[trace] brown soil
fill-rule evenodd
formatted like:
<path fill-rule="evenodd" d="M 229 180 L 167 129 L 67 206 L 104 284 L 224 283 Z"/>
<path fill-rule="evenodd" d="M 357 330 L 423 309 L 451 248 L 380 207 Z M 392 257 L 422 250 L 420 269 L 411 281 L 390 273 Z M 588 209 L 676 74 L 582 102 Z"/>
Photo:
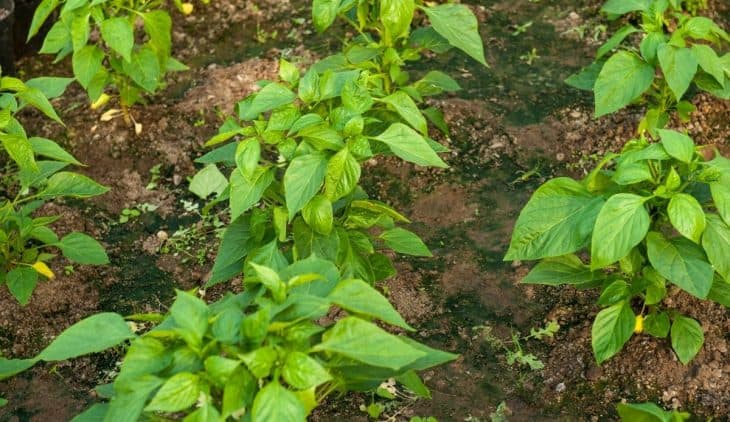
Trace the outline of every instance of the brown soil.
<path fill-rule="evenodd" d="M 412 229 L 422 235 L 434 252 L 434 259 L 398 260 L 399 274 L 384 287 L 396 307 L 417 330 L 415 337 L 433 346 L 462 354 L 457 361 L 422 374 L 433 393 L 433 401 L 398 400 L 385 414 L 397 420 L 432 415 L 443 421 L 484 420 L 505 400 L 514 421 L 615 420 L 614 405 L 620 401 L 652 401 L 724 420 L 730 412 L 729 314 L 727 310 L 677 293 L 664 304 L 699 319 L 705 331 L 706 345 L 690 366 L 680 365 L 665 341 L 636 335 L 621 354 L 597 368 L 590 348 L 590 323 L 596 312 L 595 292 L 518 285 L 530 266 L 501 262 L 516 217 L 534 188 L 557 172 L 580 174 L 605 152 L 617 150 L 634 132 L 641 114 L 634 108 L 594 121 L 589 97 L 575 91 L 574 98 L 547 103 L 553 93 L 569 90 L 558 82 L 567 75 L 542 74 L 514 59 L 513 43 L 540 43 L 540 36 L 511 37 L 512 26 L 534 18 L 554 40 L 541 43 L 545 66 L 572 70 L 588 62 L 599 40 L 578 37 L 570 28 L 597 22 L 598 1 L 554 2 L 545 7 L 521 0 L 514 2 L 484 1 L 474 9 L 488 35 L 486 45 L 493 72 L 452 65 L 466 92 L 431 101 L 444 111 L 451 135 L 431 134 L 453 151 L 445 156 L 452 167 L 445 171 L 416 168 L 393 159 L 374 160 L 366 165 L 365 188 L 373 195 L 396 206 L 413 219 Z M 205 265 L 183 264 L 182 256 L 160 255 L 160 230 L 167 235 L 196 220 L 181 208 L 180 200 L 192 200 L 186 181 L 195 171 L 194 159 L 205 151 L 202 145 L 237 101 L 256 89 L 256 80 L 275 78 L 277 60 L 282 54 L 302 64 L 330 49 L 330 43 L 308 31 L 312 24 L 295 19 L 308 16 L 307 2 L 239 2 L 217 1 L 187 17 L 175 13 L 174 51 L 194 68 L 171 77 L 167 90 L 132 112 L 144 129 L 139 136 L 121 119 L 101 123 L 98 112 L 89 112 L 84 92 L 75 85 L 55 104 L 67 126 L 62 128 L 29 111 L 23 117 L 34 134 L 58 140 L 89 166 L 81 170 L 112 189 L 110 193 L 82 204 L 75 202 L 45 206 L 42 212 L 64 216 L 54 227 L 60 234 L 79 229 L 106 241 L 112 264 L 105 267 L 78 266 L 67 276 L 61 259 L 51 265 L 58 278 L 40 285 L 27 308 L 19 307 L 4 289 L 0 289 L 0 350 L 3 356 L 28 357 L 37 353 L 67 326 L 97 311 L 111 310 L 125 313 L 166 310 L 175 288 L 202 287 L 217 247 L 211 236 Z M 0 421 L 67 421 L 94 400 L 93 386 L 109 381 L 120 354 L 116 350 L 68 362 L 44 364 L 0 384 L 0 395 L 11 402 L 0 410 Z M 487 325 L 505 342 L 515 330 L 523 333 L 554 319 L 562 326 L 554 341 L 529 341 L 523 346 L 546 364 L 542 371 L 507 366 L 504 350 L 492 348 L 477 327 Z M 730 104 L 699 94 L 693 100 L 698 109 L 688 127 L 697 141 L 728 151 Z M 368 394 L 329 398 L 314 414 L 312 420 L 367 420 L 359 407 L 372 401 Z M 27 75 L 70 74 L 68 63 L 53 67 L 48 59 L 35 56 L 18 63 Z M 122 209 L 144 203 L 159 208 L 123 226 L 115 224 Z M 517 125 L 515 115 L 549 104 L 548 116 Z M 162 163 L 161 178 L 155 190 L 146 190 L 151 168 Z M 522 86 L 500 86 L 515 78 L 515 72 L 533 77 Z M 239 285 L 232 282 L 207 292 L 210 300 Z M 715 0 L 713 10 L 727 17 L 728 4 Z M 559 43 L 572 42 L 576 53 L 566 56 Z M 523 180 L 518 172 L 534 169 L 538 174 Z"/>

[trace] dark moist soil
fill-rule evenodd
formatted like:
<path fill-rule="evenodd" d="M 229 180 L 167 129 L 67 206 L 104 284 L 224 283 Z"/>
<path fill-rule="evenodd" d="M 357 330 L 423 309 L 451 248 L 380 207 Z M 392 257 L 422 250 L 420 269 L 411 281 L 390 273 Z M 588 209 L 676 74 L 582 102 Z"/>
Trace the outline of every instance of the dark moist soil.
<path fill-rule="evenodd" d="M 444 69 L 457 77 L 464 91 L 432 101 L 444 111 L 451 135 L 431 134 L 450 149 L 448 170 L 420 169 L 389 158 L 370 161 L 363 182 L 370 194 L 397 207 L 413 219 L 412 229 L 424 237 L 434 253 L 434 259 L 398 259 L 398 275 L 381 286 L 407 321 L 417 328 L 416 339 L 462 355 L 453 363 L 422 373 L 434 400 L 416 400 L 407 395 L 391 402 L 360 393 L 330 398 L 311 416 L 316 421 L 366 421 L 362 407 L 376 400 L 386 408 L 381 419 L 406 420 L 412 416 L 434 416 L 443 421 L 486 421 L 503 401 L 509 421 L 616 420 L 615 403 L 649 401 L 728 421 L 730 402 L 729 316 L 727 309 L 676 292 L 663 303 L 701 321 L 706 337 L 705 347 L 689 365 L 681 366 L 666 341 L 636 335 L 619 355 L 597 368 L 590 350 L 590 324 L 597 311 L 595 292 L 518 284 L 531 264 L 502 262 L 516 216 L 536 186 L 558 173 L 580 176 L 607 151 L 616 151 L 635 132 L 642 110 L 631 109 L 594 121 L 590 96 L 560 82 L 590 60 L 597 46 L 607 38 L 605 32 L 593 37 L 592 28 L 601 23 L 598 0 L 489 1 L 469 2 L 479 21 L 491 69 L 485 69 L 456 53 L 429 59 L 418 69 Z M 53 227 L 61 234 L 80 229 L 105 242 L 112 264 L 102 267 L 76 266 L 65 275 L 63 258 L 51 263 L 57 279 L 40 284 L 27 308 L 19 307 L 5 289 L 0 289 L 0 351 L 4 357 L 33 357 L 67 326 L 99 310 L 129 313 L 167 310 L 176 288 L 188 289 L 203 286 L 216 250 L 215 237 L 207 233 L 193 250 L 202 249 L 202 265 L 185 254 L 160 254 L 160 246 L 178 229 L 197 225 L 198 217 L 185 209 L 182 201 L 197 202 L 187 191 L 188 179 L 195 173 L 194 159 L 205 152 L 204 145 L 236 102 L 255 89 L 255 81 L 276 77 L 276 62 L 282 55 L 303 66 L 339 46 L 328 37 L 311 33 L 307 2 L 266 0 L 258 3 L 220 0 L 186 17 L 174 12 L 174 52 L 193 69 L 170 76 L 167 90 L 131 112 L 143 129 L 139 136 L 120 119 L 100 122 L 101 111 L 90 111 L 84 92 L 75 84 L 55 105 L 67 126 L 61 127 L 30 111 L 21 116 L 32 134 L 58 140 L 88 166 L 80 170 L 112 189 L 104 197 L 46 205 L 42 212 L 64 217 Z M 114 350 L 68 362 L 43 364 L 0 384 L 0 395 L 10 401 L 0 412 L 0 421 L 67 421 L 97 399 L 93 387 L 111 381 L 123 351 Z M 730 153 L 730 103 L 697 94 L 689 130 L 696 140 Z M 553 320 L 562 326 L 554 339 L 525 341 L 522 346 L 546 365 L 542 371 L 507 365 L 504 351 L 491 346 L 480 327 L 489 326 L 493 336 L 508 342 L 513 332 L 526 333 Z M 42 75 L 70 75 L 69 63 L 52 65 L 49 57 L 22 58 L 17 66 L 26 78 Z M 158 208 L 122 225 L 117 222 L 123 209 L 147 203 Z M 727 25 L 730 5 L 720 0 L 711 1 L 711 12 Z M 154 191 L 146 189 L 152 168 L 160 164 L 160 178 Z M 232 282 L 205 293 L 212 300 L 226 290 L 241 288 Z M 539 57 L 531 67 L 519 58 L 534 47 Z M 513 37 L 517 26 L 533 21 L 525 33 Z"/>

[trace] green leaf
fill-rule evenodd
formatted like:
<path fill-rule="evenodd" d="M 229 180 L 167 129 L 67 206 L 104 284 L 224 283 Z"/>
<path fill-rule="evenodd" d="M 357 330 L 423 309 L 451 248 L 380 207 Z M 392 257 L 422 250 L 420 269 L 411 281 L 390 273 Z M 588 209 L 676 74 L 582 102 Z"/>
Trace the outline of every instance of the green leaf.
<path fill-rule="evenodd" d="M 385 231 L 378 237 L 385 242 L 387 247 L 399 253 L 415 256 L 431 257 L 432 255 L 429 249 L 417 235 L 407 230 L 400 228 L 395 228 Z"/>
<path fill-rule="evenodd" d="M 708 257 L 709 261 L 713 266 L 716 272 L 720 274 L 726 281 L 730 282 L 730 226 L 721 219 L 716 214 L 707 214 L 707 226 L 702 238 L 702 245 Z"/>
<path fill-rule="evenodd" d="M 287 384 L 298 390 L 304 390 L 316 387 L 332 379 L 332 377 L 322 365 L 314 359 L 304 353 L 296 351 L 288 353 L 282 369 L 282 375 Z"/>
<path fill-rule="evenodd" d="M 340 320 L 329 330 L 325 333 L 322 343 L 314 346 L 313 351 L 325 351 L 342 355 L 351 359 L 374 366 L 398 370 L 422 357 L 426 354 L 393 335 L 386 332 L 375 325 L 355 317 L 347 317 Z"/>
<path fill-rule="evenodd" d="M 90 407 L 80 414 L 74 417 L 70 422 L 96 422 L 103 421 L 108 411 L 109 405 L 106 403 L 96 403 Z"/>
<path fill-rule="evenodd" d="M 337 15 L 337 12 L 341 2 L 341 0 L 313 0 L 312 7 L 312 13 L 313 23 L 317 32 L 322 32 L 332 25 Z"/>
<path fill-rule="evenodd" d="M 78 51 L 87 44 L 90 34 L 90 24 L 89 26 L 90 13 L 84 13 L 80 11 L 80 14 L 71 17 L 70 28 L 72 47 L 74 51 Z M 66 5 L 70 4 L 68 1 Z"/>
<path fill-rule="evenodd" d="M 580 183 L 572 179 L 563 177 L 550 180 L 538 188 L 520 214 L 515 225 L 509 249 L 504 260 L 526 260 L 560 256 L 574 252 L 586 246 L 590 238 L 596 218 L 603 204 L 603 200 L 599 196 L 594 196 Z"/>
<path fill-rule="evenodd" d="M 213 268 L 211 277 L 205 286 L 211 286 L 227 280 L 234 277 L 242 272 L 243 268 L 243 258 L 257 246 L 257 243 L 251 229 L 251 219 L 250 215 L 243 215 L 235 220 L 225 229 L 221 243 L 217 253 Z"/>
<path fill-rule="evenodd" d="M 192 413 L 191 413 L 183 419 L 183 422 L 219 422 L 222 420 L 220 414 L 214 405 L 210 403 L 206 403 L 200 407 Z"/>
<path fill-rule="evenodd" d="M 623 422 L 680 422 L 671 418 L 671 412 L 665 411 L 654 403 L 621 403 L 617 405 L 617 410 L 620 417 Z"/>
<path fill-rule="evenodd" d="M 261 147 L 257 138 L 250 138 L 240 142 L 236 148 L 235 159 L 236 164 L 241 173 L 247 178 L 252 178 L 257 168 L 258 168 L 261 154 Z"/>
<path fill-rule="evenodd" d="M 628 302 L 623 301 L 604 309 L 597 314 L 592 327 L 592 347 L 597 363 L 600 364 L 619 352 L 632 335 L 635 327 L 635 316 Z"/>
<path fill-rule="evenodd" d="M 49 99 L 57 98 L 63 94 L 70 83 L 73 82 L 74 78 L 56 77 L 36 77 L 25 82 L 26 86 L 28 87 L 37 89 L 42 92 L 45 97 Z"/>
<path fill-rule="evenodd" d="M 27 40 L 30 40 L 33 36 L 37 34 L 41 27 L 53 11 L 57 8 L 60 3 L 59 0 L 43 0 L 37 7 L 33 16 L 28 33 Z"/>
<path fill-rule="evenodd" d="M 34 152 L 31 144 L 25 136 L 4 134 L 0 131 L 0 140 L 5 150 L 8 154 L 16 163 L 21 170 L 38 171 L 39 169 L 34 156 Z"/>
<path fill-rule="evenodd" d="M 606 62 L 600 61 L 599 62 L 595 62 L 576 73 L 565 79 L 566 84 L 576 89 L 588 91 L 593 91 L 597 79 L 605 63 Z"/>
<path fill-rule="evenodd" d="M 258 203 L 266 190 L 270 186 L 274 179 L 274 173 L 267 168 L 259 167 L 254 172 L 251 178 L 244 177 L 241 172 L 235 171 L 231 174 L 230 187 L 230 204 L 231 218 L 234 220 Z"/>
<path fill-rule="evenodd" d="M 258 388 L 257 380 L 243 367 L 239 367 L 230 377 L 224 388 L 222 404 L 222 413 L 224 418 L 228 418 L 231 414 L 236 413 L 249 407 Z"/>
<path fill-rule="evenodd" d="M 651 32 L 646 35 L 640 44 L 640 51 L 643 58 L 648 62 L 653 64 L 656 63 L 657 55 L 657 51 L 660 46 L 666 43 L 666 35 L 661 31 L 656 32 Z"/>
<path fill-rule="evenodd" d="M 460 4 L 449 3 L 440 5 L 433 7 L 424 7 L 423 9 L 428 16 L 435 31 L 448 40 L 451 45 L 461 50 L 485 66 L 487 65 L 484 55 L 484 51 L 482 41 L 478 31 L 478 23 L 476 18 L 467 6 Z"/>
<path fill-rule="evenodd" d="M 461 88 L 457 82 L 445 73 L 438 71 L 430 71 L 421 79 L 413 84 L 420 94 L 424 96 L 428 96 L 441 94 L 443 92 L 455 92 L 461 90 Z"/>
<path fill-rule="evenodd" d="M 634 53 L 619 51 L 610 58 L 603 67 L 597 79 L 594 87 L 595 95 L 595 115 L 598 117 L 615 112 L 634 101 L 650 87 L 653 80 L 655 71 L 653 67 L 644 61 Z"/>
<path fill-rule="evenodd" d="M 27 305 L 38 281 L 38 273 L 32 268 L 24 266 L 19 266 L 9 271 L 5 276 L 5 282 L 10 292 L 22 306 Z"/>
<path fill-rule="evenodd" d="M 667 240 L 659 232 L 650 232 L 647 237 L 647 254 L 650 262 L 659 274 L 689 293 L 701 299 L 705 299 L 712 285 L 714 271 L 711 265 L 706 261 L 704 253 L 697 245 L 683 238 Z"/>
<path fill-rule="evenodd" d="M 131 55 L 134 44 L 134 28 L 129 18 L 121 17 L 115 17 L 104 20 L 100 24 L 100 31 L 102 37 L 108 46 L 122 56 L 125 61 L 131 61 Z"/>
<path fill-rule="evenodd" d="M 54 245 L 61 249 L 64 256 L 70 260 L 81 264 L 96 265 L 103 265 L 109 263 L 109 259 L 103 247 L 94 239 L 84 233 L 76 232 L 72 232 L 62 238 L 58 244 Z"/>
<path fill-rule="evenodd" d="M 673 157 L 683 162 L 687 163 L 691 162 L 695 154 L 695 145 L 692 139 L 686 135 L 675 131 L 660 129 L 657 131 L 661 138 L 661 142 L 668 154 Z"/>
<path fill-rule="evenodd" d="M 671 222 L 678 232 L 687 238 L 699 244 L 706 225 L 705 215 L 701 205 L 693 196 L 683 193 L 679 193 L 672 196 L 668 206 L 668 214 Z"/>
<path fill-rule="evenodd" d="M 341 93 L 343 106 L 348 110 L 358 114 L 362 114 L 370 110 L 373 104 L 373 100 L 368 89 L 364 87 L 354 80 L 349 80 L 344 86 Z"/>
<path fill-rule="evenodd" d="M 317 195 L 312 198 L 302 210 L 302 215 L 306 223 L 317 232 L 324 235 L 329 235 L 333 227 L 333 205 L 324 195 Z"/>
<path fill-rule="evenodd" d="M 398 114 L 410 125 L 424 135 L 428 134 L 427 124 L 426 120 L 411 97 L 402 91 L 396 91 L 396 92 L 380 100 L 394 108 Z"/>
<path fill-rule="evenodd" d="M 601 9 L 602 12 L 612 15 L 623 15 L 630 12 L 639 11 L 648 11 L 652 4 L 652 0 L 608 0 Z"/>
<path fill-rule="evenodd" d="M 422 136 L 409 127 L 401 123 L 394 123 L 385 132 L 374 138 L 375 139 L 388 145 L 394 154 L 403 159 L 421 166 L 430 166 L 442 168 L 448 167 L 434 151 Z"/>
<path fill-rule="evenodd" d="M 670 322 L 669 317 L 666 312 L 660 312 L 656 313 L 652 313 L 646 316 L 643 323 L 643 328 L 646 333 L 653 336 L 660 338 L 665 338 L 668 336 L 670 329 Z"/>
<path fill-rule="evenodd" d="M 103 68 L 102 62 L 105 56 L 103 51 L 94 45 L 87 45 L 79 50 L 74 52 L 72 60 L 72 64 L 74 75 L 79 83 L 86 89 L 94 78 Z"/>
<path fill-rule="evenodd" d="M 80 321 L 65 330 L 47 347 L 38 355 L 38 359 L 49 361 L 60 361 L 106 350 L 136 336 L 121 315 L 114 313 L 98 313 Z"/>
<path fill-rule="evenodd" d="M 615 48 L 618 47 L 625 38 L 634 33 L 640 30 L 632 25 L 626 25 L 620 29 L 600 47 L 597 51 L 596 56 L 596 60 L 600 59 Z"/>
<path fill-rule="evenodd" d="M 306 410 L 295 394 L 283 387 L 276 381 L 272 381 L 262 388 L 255 397 L 251 411 L 251 418 L 252 422 L 306 422 Z"/>
<path fill-rule="evenodd" d="M 320 189 L 325 178 L 328 163 L 327 159 L 323 154 L 317 153 L 298 156 L 292 160 L 285 173 L 284 178 L 284 185 L 286 201 L 290 222 L 298 212 L 317 194 Z"/>
<path fill-rule="evenodd" d="M 693 44 L 691 51 L 700 67 L 707 73 L 713 77 L 720 85 L 724 86 L 725 82 L 725 70 L 722 61 L 711 47 L 703 44 Z"/>
<path fill-rule="evenodd" d="M 688 48 L 680 48 L 667 44 L 663 44 L 657 49 L 657 54 L 661 68 L 664 74 L 665 78 L 677 101 L 680 100 L 689 87 L 697 71 L 698 62 L 691 50 Z"/>
<path fill-rule="evenodd" d="M 704 333 L 699 323 L 694 319 L 678 315 L 674 317 L 670 333 L 672 346 L 680 361 L 685 365 L 694 358 L 701 348 L 704 342 Z"/>
<path fill-rule="evenodd" d="M 67 152 L 55 142 L 46 138 L 33 137 L 28 140 L 35 154 L 47 157 L 59 161 L 72 164 L 81 165 L 81 163 L 75 159 L 72 155 Z"/>
<path fill-rule="evenodd" d="M 296 96 L 292 91 L 280 84 L 276 83 L 270 83 L 256 93 L 250 103 L 246 106 L 241 105 L 246 102 L 239 103 L 239 116 L 241 120 L 252 120 L 258 117 L 259 114 L 275 109 L 293 102 Z"/>
<path fill-rule="evenodd" d="M 228 181 L 215 164 L 209 164 L 197 173 L 195 175 L 191 181 L 189 189 L 190 191 L 202 199 L 208 198 L 211 194 L 215 193 L 219 195 L 225 190 L 228 185 Z"/>
<path fill-rule="evenodd" d="M 170 56 L 171 50 L 171 30 L 172 24 L 170 16 L 166 10 L 154 10 L 150 12 L 141 14 L 144 24 L 144 28 L 150 39 L 149 46 L 156 51 L 160 63 L 164 63 L 166 58 L 168 67 L 175 62 Z"/>
<path fill-rule="evenodd" d="M 336 201 L 352 192 L 356 187 L 361 175 L 361 169 L 360 165 L 353 155 L 350 153 L 349 148 L 345 147 L 334 155 L 328 162 L 326 171 L 324 193 L 327 198 L 331 201 Z"/>
<path fill-rule="evenodd" d="M 32 367 L 39 360 L 35 359 L 10 359 L 0 358 L 0 380 L 3 380 L 26 370 Z"/>
<path fill-rule="evenodd" d="M 711 194 L 719 215 L 726 223 L 730 224 L 730 174 L 721 175 L 720 180 L 710 183 Z"/>
<path fill-rule="evenodd" d="M 153 93 L 161 83 L 162 70 L 156 53 L 152 47 L 146 45 L 132 53 L 129 61 L 122 61 L 122 68 L 124 73 L 128 76 L 140 87 L 149 93 Z"/>
<path fill-rule="evenodd" d="M 385 39 L 392 42 L 408 34 L 414 16 L 415 6 L 414 0 L 381 0 L 380 5 L 380 19 L 385 29 Z"/>
<path fill-rule="evenodd" d="M 644 204 L 647 198 L 632 194 L 622 193 L 610 197 L 603 207 L 598 215 L 592 237 L 591 254 L 591 269 L 597 269 L 610 265 L 627 255 L 631 249 L 643 240 L 650 226 L 651 219 Z"/>
<path fill-rule="evenodd" d="M 590 270 L 590 267 L 584 264 L 576 255 L 571 254 L 543 260 L 534 267 L 520 282 L 524 284 L 540 284 L 556 286 L 566 284 L 579 285 L 592 282 L 600 278 L 600 275 Z"/>
<path fill-rule="evenodd" d="M 181 372 L 168 379 L 162 386 L 144 410 L 150 412 L 177 412 L 185 410 L 189 408 L 196 403 L 201 392 L 201 383 L 199 376 L 186 372 Z"/>
<path fill-rule="evenodd" d="M 45 37 L 39 53 L 44 54 L 59 54 L 66 49 L 72 49 L 71 40 L 71 33 L 65 24 L 59 20 L 51 27 Z"/>
<path fill-rule="evenodd" d="M 62 196 L 66 196 L 78 198 L 86 198 L 100 195 L 106 193 L 109 189 L 99 184 L 87 177 L 76 173 L 68 172 L 59 172 L 50 177 L 46 188 L 38 194 L 42 198 L 50 198 Z"/>
<path fill-rule="evenodd" d="M 183 335 L 188 343 L 193 347 L 199 347 L 208 328 L 208 324 L 209 310 L 205 302 L 191 294 L 178 289 L 176 299 L 170 309 L 170 314 L 179 329 L 179 334 Z"/>
<path fill-rule="evenodd" d="M 31 105 L 53 120 L 63 125 L 63 123 L 51 104 L 43 93 L 39 89 L 29 87 L 25 90 L 17 93 L 17 97 L 26 103 Z"/>
<path fill-rule="evenodd" d="M 340 281 L 335 289 L 329 294 L 328 298 L 331 302 L 348 311 L 355 313 L 378 319 L 392 325 L 400 327 L 407 330 L 413 331 L 413 328 L 409 326 L 383 295 L 370 285 L 362 280 L 351 279 Z"/>
<path fill-rule="evenodd" d="M 204 365 L 207 375 L 217 386 L 222 387 L 227 383 L 233 373 L 240 366 L 241 361 L 235 359 L 231 359 L 221 356 L 213 355 L 215 356 L 210 356 L 205 360 Z M 239 330 L 240 326 L 232 327 L 234 332 Z"/>

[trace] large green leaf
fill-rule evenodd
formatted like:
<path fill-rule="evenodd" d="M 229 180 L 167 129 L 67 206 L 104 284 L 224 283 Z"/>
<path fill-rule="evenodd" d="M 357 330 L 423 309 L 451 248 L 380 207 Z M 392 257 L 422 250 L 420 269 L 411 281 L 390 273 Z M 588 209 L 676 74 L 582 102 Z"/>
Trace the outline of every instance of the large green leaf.
<path fill-rule="evenodd" d="M 318 32 L 322 32 L 332 25 L 337 15 L 337 12 L 341 2 L 341 0 L 313 0 L 312 7 L 312 17 L 315 28 Z"/>
<path fill-rule="evenodd" d="M 60 361 L 92 353 L 97 353 L 118 345 L 124 341 L 136 337 L 122 316 L 115 313 L 99 313 L 82 320 L 73 325 L 60 334 L 56 339 L 38 355 L 38 359 L 49 361 Z"/>
<path fill-rule="evenodd" d="M 106 193 L 109 189 L 97 183 L 91 179 L 83 175 L 71 172 L 59 172 L 50 177 L 46 188 L 38 194 L 42 198 L 50 198 L 62 196 L 66 196 L 78 198 L 86 198 L 100 195 Z"/>
<path fill-rule="evenodd" d="M 657 54 L 661 68 L 664 74 L 665 78 L 677 101 L 680 100 L 689 87 L 697 71 L 698 62 L 695 56 L 689 48 L 680 48 L 667 44 L 663 44 L 657 49 Z"/>
<path fill-rule="evenodd" d="M 651 219 L 644 204 L 648 198 L 626 193 L 611 196 L 601 209 L 597 218 L 592 238 L 591 253 L 591 267 L 595 269 L 604 267 L 613 263 L 627 255 L 633 247 L 640 243 L 645 237 L 651 223 Z"/>
<path fill-rule="evenodd" d="M 659 274 L 689 293 L 701 299 L 706 298 L 712 286 L 714 270 L 708 262 L 702 249 L 687 239 L 680 238 L 669 241 L 661 234 L 657 232 L 650 232 L 647 237 L 647 253 L 650 262 Z"/>
<path fill-rule="evenodd" d="M 381 0 L 380 5 L 380 19 L 386 31 L 385 36 L 387 41 L 392 42 L 399 38 L 408 34 L 415 9 L 415 0 Z"/>
<path fill-rule="evenodd" d="M 587 245 L 597 216 L 603 204 L 601 197 L 593 196 L 581 183 L 569 178 L 556 178 L 545 183 L 536 191 L 520 214 L 516 223 L 509 249 L 504 260 L 526 260 L 560 256 L 574 252 Z"/>
<path fill-rule="evenodd" d="M 715 214 L 707 214 L 707 226 L 702 238 L 702 245 L 710 262 L 714 268 L 726 281 L 730 283 L 730 226 Z"/>
<path fill-rule="evenodd" d="M 59 243 L 55 245 L 60 249 L 65 257 L 75 262 L 82 264 L 97 265 L 101 265 L 109 263 L 109 259 L 104 249 L 96 240 L 85 234 L 78 232 L 72 232 L 61 239 Z"/>
<path fill-rule="evenodd" d="M 408 330 L 413 330 L 393 307 L 385 297 L 369 284 L 361 280 L 351 279 L 341 281 L 333 291 L 329 294 L 328 299 L 333 303 L 349 312 L 368 316 Z"/>
<path fill-rule="evenodd" d="M 256 394 L 251 411 L 251 418 L 252 422 L 306 422 L 306 410 L 295 394 L 282 386 L 276 381 L 272 381 L 265 386 Z"/>
<path fill-rule="evenodd" d="M 448 167 L 430 146 L 426 140 L 418 133 L 409 127 L 401 123 L 394 123 L 387 130 L 373 139 L 385 143 L 389 147 L 394 154 L 403 159 L 421 166 L 430 166 L 444 168 Z"/>
<path fill-rule="evenodd" d="M 653 67 L 644 61 L 634 53 L 621 51 L 612 56 L 606 63 L 599 74 L 594 87 L 595 95 L 595 115 L 598 117 L 615 112 L 634 101 L 650 87 L 653 80 L 655 71 Z"/>
<path fill-rule="evenodd" d="M 693 196 L 683 193 L 679 193 L 672 196 L 668 206 L 668 213 L 671 223 L 678 232 L 695 243 L 699 243 L 706 226 L 706 221 L 705 214 L 700 204 Z"/>
<path fill-rule="evenodd" d="M 33 137 L 28 140 L 35 154 L 44 156 L 59 161 L 72 164 L 81 165 L 81 163 L 54 141 L 45 138 Z"/>
<path fill-rule="evenodd" d="M 372 366 L 388 368 L 396 370 L 410 364 L 427 354 L 413 347 L 399 338 L 386 332 L 375 325 L 355 317 L 347 317 L 340 320 L 329 330 L 325 334 L 321 343 L 314 346 L 313 351 L 324 351 L 341 355 L 346 357 Z"/>
<path fill-rule="evenodd" d="M 598 313 L 592 327 L 592 347 L 597 363 L 600 364 L 620 351 L 632 335 L 635 327 L 635 315 L 632 310 L 630 305 L 626 300 L 604 309 Z"/>
<path fill-rule="evenodd" d="M 451 45 L 461 50 L 485 66 L 487 65 L 484 55 L 484 51 L 482 41 L 478 29 L 478 23 L 475 16 L 467 6 L 460 4 L 449 3 L 439 5 L 432 7 L 424 7 L 423 9 L 428 16 L 434 29 L 442 36 L 448 40 Z"/>
<path fill-rule="evenodd" d="M 596 53 L 596 60 L 600 59 L 615 48 L 618 47 L 625 38 L 634 33 L 639 31 L 637 28 L 630 24 L 625 26 L 620 29 L 599 48 Z"/>
<path fill-rule="evenodd" d="M 119 17 L 113 17 L 105 20 L 101 22 L 100 27 L 101 35 L 108 46 L 122 56 L 125 61 L 130 61 L 132 50 L 134 46 L 134 29 L 132 23 L 129 18 Z"/>
<path fill-rule="evenodd" d="M 193 347 L 199 347 L 208 328 L 209 323 L 208 319 L 209 315 L 209 310 L 205 302 L 191 294 L 183 291 L 178 290 L 176 299 L 170 309 L 170 315 L 175 322 L 176 326 L 180 328 L 180 333 L 189 344 Z"/>
<path fill-rule="evenodd" d="M 314 153 L 297 157 L 292 160 L 285 173 L 284 178 L 284 184 L 286 203 L 289 214 L 290 221 L 293 219 L 297 212 L 301 210 L 319 191 L 325 178 L 328 161 L 325 155 L 318 153 Z"/>
<path fill-rule="evenodd" d="M 672 346 L 682 364 L 686 364 L 693 359 L 702 347 L 704 340 L 704 333 L 699 323 L 694 319 L 678 315 L 674 317 L 670 333 Z"/>

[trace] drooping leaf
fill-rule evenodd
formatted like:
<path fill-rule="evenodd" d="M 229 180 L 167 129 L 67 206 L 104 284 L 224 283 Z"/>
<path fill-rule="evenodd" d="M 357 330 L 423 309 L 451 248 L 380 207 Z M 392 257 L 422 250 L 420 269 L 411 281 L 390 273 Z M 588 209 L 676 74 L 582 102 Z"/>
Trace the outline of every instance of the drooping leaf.
<path fill-rule="evenodd" d="M 592 327 L 592 347 L 597 363 L 600 364 L 619 352 L 632 335 L 635 327 L 635 316 L 628 301 L 623 301 L 601 310 L 596 317 Z"/>
<path fill-rule="evenodd" d="M 461 50 L 482 64 L 486 66 L 482 41 L 478 31 L 478 23 L 476 18 L 469 8 L 461 4 L 450 3 L 446 4 L 442 4 L 432 7 L 424 7 L 423 9 L 428 16 L 435 31 L 446 39 L 453 46 Z"/>
<path fill-rule="evenodd" d="M 109 259 L 103 247 L 94 239 L 84 233 L 76 232 L 72 232 L 61 239 L 59 243 L 55 245 L 61 250 L 64 256 L 70 260 L 81 264 L 96 265 L 103 265 L 109 263 Z"/>

